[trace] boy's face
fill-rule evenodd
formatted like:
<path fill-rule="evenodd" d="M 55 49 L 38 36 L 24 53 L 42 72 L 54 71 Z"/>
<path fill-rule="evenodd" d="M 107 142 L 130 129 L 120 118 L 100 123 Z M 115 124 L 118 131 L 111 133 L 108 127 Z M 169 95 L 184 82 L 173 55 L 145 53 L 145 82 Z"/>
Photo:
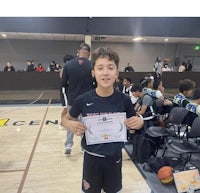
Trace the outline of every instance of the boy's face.
<path fill-rule="evenodd" d="M 130 82 L 126 79 L 123 80 L 123 84 L 125 87 L 129 87 L 130 86 Z"/>
<path fill-rule="evenodd" d="M 94 66 L 94 70 L 92 70 L 92 73 L 93 75 L 96 79 L 98 87 L 105 88 L 113 88 L 113 85 L 119 74 L 117 67 L 114 61 L 108 60 L 108 58 L 98 58 L 96 61 Z"/>
<path fill-rule="evenodd" d="M 133 92 L 132 91 L 132 95 L 137 98 L 141 97 L 141 92 L 137 91 Z"/>
<path fill-rule="evenodd" d="M 183 94 L 187 97 L 191 97 L 192 95 L 193 90 L 187 90 L 189 91 L 184 91 L 184 93 Z"/>

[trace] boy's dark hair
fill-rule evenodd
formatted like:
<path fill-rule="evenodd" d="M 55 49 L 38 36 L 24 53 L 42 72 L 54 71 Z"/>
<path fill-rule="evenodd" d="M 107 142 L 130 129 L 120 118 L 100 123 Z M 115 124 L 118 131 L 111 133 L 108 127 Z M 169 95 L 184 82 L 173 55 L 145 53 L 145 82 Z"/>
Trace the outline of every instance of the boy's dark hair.
<path fill-rule="evenodd" d="M 195 87 L 195 82 L 190 79 L 182 79 L 184 80 L 180 80 L 178 84 L 179 86 L 178 85 L 179 89 L 179 92 L 183 93 L 185 91 L 193 90 Z"/>
<path fill-rule="evenodd" d="M 132 83 L 132 82 L 131 78 L 127 77 L 124 77 L 123 80 L 125 79 L 129 82 Z"/>
<path fill-rule="evenodd" d="M 155 90 L 157 90 L 159 86 L 162 81 L 160 79 L 156 79 L 155 81 L 154 79 L 153 88 Z"/>
<path fill-rule="evenodd" d="M 142 92 L 142 88 L 143 89 L 141 84 L 140 83 L 136 83 L 132 86 L 131 91 L 132 92 L 136 92 L 137 91 Z"/>
<path fill-rule="evenodd" d="M 152 80 L 151 78 L 146 78 L 148 77 L 144 78 L 140 80 L 140 85 L 141 83 L 142 87 L 147 87 L 148 85 Z"/>
<path fill-rule="evenodd" d="M 101 47 L 96 49 L 95 49 L 92 55 L 92 59 L 91 61 L 92 65 L 92 69 L 94 69 L 95 63 L 97 59 L 102 58 L 108 58 L 108 60 L 114 61 L 118 69 L 119 63 L 119 57 L 118 53 L 117 53 L 110 48 L 108 47 Z"/>
<path fill-rule="evenodd" d="M 200 88 L 195 88 L 193 94 L 193 100 L 195 100 L 200 99 Z"/>

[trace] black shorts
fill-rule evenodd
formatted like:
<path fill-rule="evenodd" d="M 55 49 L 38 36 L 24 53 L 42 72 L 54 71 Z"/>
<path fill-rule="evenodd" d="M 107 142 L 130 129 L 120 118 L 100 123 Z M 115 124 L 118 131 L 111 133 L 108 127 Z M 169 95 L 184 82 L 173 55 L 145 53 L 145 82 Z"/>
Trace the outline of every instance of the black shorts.
<path fill-rule="evenodd" d="M 112 157 L 100 157 L 91 155 L 85 152 L 84 155 L 83 172 L 82 187 L 82 191 L 85 193 L 101 193 L 102 188 L 106 193 L 115 193 L 119 192 L 122 188 L 122 171 L 121 173 L 122 165 L 122 153 L 116 156 Z"/>

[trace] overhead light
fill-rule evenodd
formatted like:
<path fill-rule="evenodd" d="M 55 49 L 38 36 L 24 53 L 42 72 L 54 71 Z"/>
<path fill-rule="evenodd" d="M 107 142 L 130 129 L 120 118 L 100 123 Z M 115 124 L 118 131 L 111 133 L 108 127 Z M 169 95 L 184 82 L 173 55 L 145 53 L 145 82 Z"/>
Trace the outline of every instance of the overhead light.
<path fill-rule="evenodd" d="M 145 39 L 141 37 L 137 37 L 132 39 L 134 41 L 138 41 L 143 40 Z"/>
<path fill-rule="evenodd" d="M 165 38 L 164 41 L 167 42 L 170 40 L 167 38 Z"/>
<path fill-rule="evenodd" d="M 6 34 L 2 34 L 2 37 L 7 37 L 7 35 Z"/>

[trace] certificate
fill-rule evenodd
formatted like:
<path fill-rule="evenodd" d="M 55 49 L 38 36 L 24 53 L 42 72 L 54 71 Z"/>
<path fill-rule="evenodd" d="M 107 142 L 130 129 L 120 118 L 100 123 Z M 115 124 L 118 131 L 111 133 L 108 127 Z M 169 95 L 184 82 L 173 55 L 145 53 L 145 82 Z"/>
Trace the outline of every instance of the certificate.
<path fill-rule="evenodd" d="M 82 121 L 83 121 L 83 123 L 87 128 L 86 133 L 85 131 L 86 141 L 87 145 L 116 142 L 123 142 L 127 141 L 127 129 L 125 125 L 124 126 L 124 122 L 126 118 L 126 113 L 114 113 L 112 114 L 107 114 L 95 116 L 84 117 Z"/>

